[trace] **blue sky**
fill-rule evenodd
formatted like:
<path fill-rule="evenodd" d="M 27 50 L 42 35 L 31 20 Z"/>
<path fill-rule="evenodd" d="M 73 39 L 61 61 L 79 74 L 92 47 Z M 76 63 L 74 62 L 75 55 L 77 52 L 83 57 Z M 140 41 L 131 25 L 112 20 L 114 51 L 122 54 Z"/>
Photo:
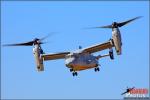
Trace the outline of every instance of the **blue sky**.
<path fill-rule="evenodd" d="M 93 69 L 89 70 L 81 71 L 77 77 L 73 77 L 68 68 L 64 64 L 64 59 L 44 62 L 45 70 L 44 72 L 37 72 L 32 51 L 32 47 L 1 47 L 1 97 L 4 99 L 111 99 L 109 98 L 118 99 L 122 99 L 123 97 L 120 93 L 124 92 L 127 86 L 130 87 L 134 86 L 138 88 L 149 88 L 149 9 L 149 5 L 147 1 L 122 1 L 111 1 L 107 2 L 101 1 L 81 1 L 77 2 L 65 1 L 59 2 L 49 1 L 29 2 L 25 1 L 21 2 L 15 1 L 11 2 L 7 1 L 3 1 L 1 5 L 1 44 L 12 43 L 16 43 L 28 41 L 32 40 L 36 37 L 40 38 L 52 32 L 56 32 L 57 33 L 46 39 L 47 44 L 41 45 L 46 53 L 52 53 L 66 51 L 72 51 L 78 49 L 78 46 L 87 47 L 99 43 L 103 43 L 111 38 L 111 29 L 100 29 L 84 30 L 85 27 L 90 27 L 106 25 L 110 24 L 114 21 L 124 21 L 137 16 L 143 16 L 142 18 L 135 21 L 125 26 L 120 28 L 122 35 L 123 47 L 123 54 L 118 57 L 114 51 L 115 58 L 112 62 L 109 57 L 107 58 L 103 58 L 99 60 L 101 67 L 100 72 L 95 73 Z M 95 55 L 108 53 L 108 50 L 96 53 Z"/>

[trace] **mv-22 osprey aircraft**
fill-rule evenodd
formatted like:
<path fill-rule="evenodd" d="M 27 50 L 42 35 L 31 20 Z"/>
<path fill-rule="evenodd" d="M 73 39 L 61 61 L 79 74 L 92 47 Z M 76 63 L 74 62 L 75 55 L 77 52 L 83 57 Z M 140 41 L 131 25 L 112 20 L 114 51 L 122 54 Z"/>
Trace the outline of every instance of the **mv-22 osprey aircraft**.
<path fill-rule="evenodd" d="M 43 61 L 52 60 L 61 59 L 65 59 L 65 65 L 69 68 L 72 73 L 73 76 L 77 76 L 77 71 L 79 71 L 94 68 L 95 72 L 100 70 L 99 68 L 100 64 L 99 64 L 98 60 L 103 57 L 110 56 L 111 59 L 114 59 L 113 50 L 112 48 L 115 47 L 115 48 L 117 55 L 120 55 L 122 49 L 121 48 L 122 44 L 120 30 L 119 32 L 119 27 L 123 26 L 128 23 L 139 18 L 141 17 L 138 17 L 131 19 L 127 21 L 119 23 L 115 22 L 112 23 L 112 25 L 105 26 L 99 27 L 94 27 L 97 28 L 112 28 L 112 39 L 104 43 L 95 45 L 85 48 L 83 48 L 79 47 L 79 49 L 73 52 L 68 52 L 70 51 L 57 53 L 45 54 L 43 51 L 40 45 L 44 43 L 41 41 L 45 39 L 45 37 L 40 39 L 36 38 L 32 41 L 27 42 L 23 43 L 13 44 L 7 44 L 3 46 L 34 46 L 33 51 L 33 52 L 35 59 L 38 71 L 44 71 L 44 68 Z M 109 49 L 109 53 L 108 54 L 95 56 L 94 57 L 93 53 L 104 50 L 106 49 Z"/>

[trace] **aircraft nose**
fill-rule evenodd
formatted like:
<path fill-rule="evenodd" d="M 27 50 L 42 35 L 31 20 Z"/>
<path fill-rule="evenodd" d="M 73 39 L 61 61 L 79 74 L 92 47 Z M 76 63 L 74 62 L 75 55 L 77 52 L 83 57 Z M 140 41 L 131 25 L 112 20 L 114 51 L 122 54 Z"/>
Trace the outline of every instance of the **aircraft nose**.
<path fill-rule="evenodd" d="M 69 67 L 69 64 L 64 64 L 68 67 Z"/>
<path fill-rule="evenodd" d="M 74 59 L 66 59 L 65 61 L 65 65 L 68 67 L 72 65 Z"/>
<path fill-rule="evenodd" d="M 74 65 L 72 63 L 71 63 L 64 64 L 68 67 L 72 67 Z"/>
<path fill-rule="evenodd" d="M 73 62 L 71 61 L 65 61 L 65 65 L 68 67 L 71 67 L 73 64 Z"/>

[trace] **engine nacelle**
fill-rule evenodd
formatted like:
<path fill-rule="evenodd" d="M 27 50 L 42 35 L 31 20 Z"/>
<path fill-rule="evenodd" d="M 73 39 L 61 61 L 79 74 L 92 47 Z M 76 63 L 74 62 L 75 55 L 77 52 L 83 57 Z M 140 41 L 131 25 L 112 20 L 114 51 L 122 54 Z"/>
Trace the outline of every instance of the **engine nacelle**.
<path fill-rule="evenodd" d="M 42 54 L 41 53 L 41 49 L 39 45 L 35 45 L 33 49 L 34 59 L 35 57 L 36 66 L 38 71 L 44 71 L 43 60 L 41 56 Z"/>
<path fill-rule="evenodd" d="M 44 71 L 43 58 L 42 60 L 41 54 L 39 60 L 39 65 L 37 66 L 37 70 L 40 71 Z"/>
<path fill-rule="evenodd" d="M 113 28 L 112 35 L 113 42 L 117 55 L 121 55 L 122 51 L 121 47 L 122 47 L 121 35 L 120 32 L 118 28 Z"/>

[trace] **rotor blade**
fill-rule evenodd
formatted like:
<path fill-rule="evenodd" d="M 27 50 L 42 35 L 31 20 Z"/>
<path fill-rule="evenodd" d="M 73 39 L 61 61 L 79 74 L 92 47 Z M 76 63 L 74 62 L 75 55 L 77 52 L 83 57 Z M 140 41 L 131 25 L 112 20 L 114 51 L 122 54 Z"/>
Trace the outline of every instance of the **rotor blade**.
<path fill-rule="evenodd" d="M 46 36 L 40 39 L 40 41 L 42 41 L 47 38 L 53 35 L 55 32 L 51 32 L 53 33 L 50 33 Z"/>
<path fill-rule="evenodd" d="M 108 25 L 106 26 L 96 27 L 99 28 L 112 28 L 112 25 Z"/>
<path fill-rule="evenodd" d="M 103 28 L 112 28 L 112 25 L 108 25 L 106 26 L 94 27 L 82 28 L 85 29 L 90 29 Z"/>
<path fill-rule="evenodd" d="M 121 27 L 133 21 L 142 17 L 143 16 L 140 16 L 136 17 L 132 19 L 119 23 L 116 24 L 120 27 Z"/>
<path fill-rule="evenodd" d="M 80 28 L 83 29 L 91 29 L 100 28 L 98 27 L 88 27 L 84 28 Z"/>
<path fill-rule="evenodd" d="M 5 44 L 2 46 L 32 46 L 33 45 L 33 41 L 29 41 L 31 42 L 20 43 L 14 44 Z"/>

